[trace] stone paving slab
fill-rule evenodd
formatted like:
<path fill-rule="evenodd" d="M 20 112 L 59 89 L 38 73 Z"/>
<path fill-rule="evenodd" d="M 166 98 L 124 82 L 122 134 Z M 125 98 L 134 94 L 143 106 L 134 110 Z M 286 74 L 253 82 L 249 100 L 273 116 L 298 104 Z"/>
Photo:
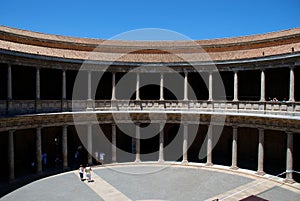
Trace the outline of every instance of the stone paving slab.
<path fill-rule="evenodd" d="M 20 188 L 5 196 L 0 199 L 2 201 L 52 201 L 56 200 L 61 201 L 71 201 L 69 200 L 76 201 L 99 201 L 103 200 L 99 195 L 90 189 L 85 183 L 80 181 L 76 175 L 72 172 L 53 176 L 39 180 Z"/>
<path fill-rule="evenodd" d="M 91 183 L 79 181 L 78 172 L 74 171 L 53 176 L 36 181 L 17 190 L 1 198 L 0 201 L 17 200 L 35 201 L 70 200 L 84 200 L 91 201 L 106 200 L 121 201 L 126 200 L 149 201 L 163 201 L 167 200 L 178 201 L 196 201 L 211 200 L 218 198 L 221 200 L 238 200 L 251 195 L 255 195 L 268 200 L 277 201 L 300 201 L 300 188 L 294 188 L 263 178 L 239 173 L 235 171 L 222 170 L 213 168 L 176 165 L 162 165 L 142 163 L 138 164 L 121 164 L 98 167 L 93 167 L 92 178 L 96 181 Z"/>

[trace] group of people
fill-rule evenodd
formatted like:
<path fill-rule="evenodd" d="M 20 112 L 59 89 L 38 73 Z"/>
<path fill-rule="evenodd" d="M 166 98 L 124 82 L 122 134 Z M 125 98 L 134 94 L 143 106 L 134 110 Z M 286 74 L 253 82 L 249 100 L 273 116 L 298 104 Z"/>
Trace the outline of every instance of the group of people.
<path fill-rule="evenodd" d="M 268 97 L 268 101 L 273 102 L 279 102 L 279 101 L 275 96 L 273 99 L 270 97 Z M 282 101 L 282 102 L 286 102 L 286 98 L 285 97 Z"/>
<path fill-rule="evenodd" d="M 89 182 L 93 182 L 91 175 L 92 169 L 88 164 L 87 164 L 85 168 L 83 165 L 80 165 L 79 170 L 79 174 L 81 181 L 83 181 L 87 180 Z M 84 179 L 84 175 L 85 173 L 85 177 Z"/>

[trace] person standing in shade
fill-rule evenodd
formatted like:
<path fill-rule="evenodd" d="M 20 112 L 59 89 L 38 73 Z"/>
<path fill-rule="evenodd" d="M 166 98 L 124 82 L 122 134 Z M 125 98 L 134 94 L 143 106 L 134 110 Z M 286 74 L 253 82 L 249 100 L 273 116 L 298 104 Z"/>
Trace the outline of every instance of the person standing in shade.
<path fill-rule="evenodd" d="M 85 167 L 86 177 L 88 182 L 92 182 L 91 174 L 92 170 L 90 166 L 87 164 L 86 169 Z"/>
<path fill-rule="evenodd" d="M 99 158 L 101 165 L 105 164 L 104 163 L 104 159 L 105 153 L 101 152 L 100 151 Z"/>
<path fill-rule="evenodd" d="M 80 164 L 79 170 L 79 174 L 81 181 L 84 181 L 83 177 L 84 175 L 85 168 L 81 165 Z"/>

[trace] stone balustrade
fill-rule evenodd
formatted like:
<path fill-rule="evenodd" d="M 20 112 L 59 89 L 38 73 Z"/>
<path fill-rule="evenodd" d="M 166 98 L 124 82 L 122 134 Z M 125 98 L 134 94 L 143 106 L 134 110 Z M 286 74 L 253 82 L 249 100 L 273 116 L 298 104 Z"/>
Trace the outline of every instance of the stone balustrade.
<path fill-rule="evenodd" d="M 191 100 L 187 101 L 175 100 L 115 100 L 97 100 L 95 101 L 89 100 L 14 100 L 8 101 L 2 100 L 0 103 L 0 116 L 24 114 L 45 113 L 59 112 L 76 111 L 125 111 L 129 110 L 136 111 L 180 111 L 203 112 L 217 112 L 236 113 L 259 114 L 275 115 L 294 116 L 300 116 L 300 103 L 296 102 L 270 102 L 248 101 L 209 101 Z"/>

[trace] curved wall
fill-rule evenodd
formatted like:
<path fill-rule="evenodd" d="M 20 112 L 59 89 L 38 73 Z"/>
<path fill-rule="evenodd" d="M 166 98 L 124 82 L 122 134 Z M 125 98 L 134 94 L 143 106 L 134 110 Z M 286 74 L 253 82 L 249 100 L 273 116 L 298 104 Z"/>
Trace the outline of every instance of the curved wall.
<path fill-rule="evenodd" d="M 300 28 L 278 32 L 234 38 L 196 41 L 112 41 L 66 37 L 32 32 L 0 26 L 0 128 L 2 143 L 1 160 L 8 161 L 8 166 L 3 168 L 1 179 L 13 180 L 23 174 L 17 167 L 23 157 L 25 163 L 36 162 L 32 172 L 39 174 L 43 173 L 42 154 L 46 149 L 52 160 L 57 153 L 60 157 L 58 168 L 66 168 L 72 166 L 74 153 L 80 143 L 74 127 L 73 115 L 82 115 L 80 123 L 83 127 L 100 124 L 106 131 L 107 138 L 121 150 L 131 151 L 132 139 L 122 136 L 115 126 L 118 122 L 112 119 L 112 112 L 119 117 L 124 125 L 128 119 L 122 119 L 122 114 L 128 111 L 135 122 L 147 125 L 149 121 L 149 115 L 166 114 L 167 120 L 165 141 L 170 144 L 172 133 L 177 129 L 176 125 L 185 123 L 195 127 L 194 118 L 200 118 L 200 128 L 197 137 L 188 150 L 182 154 L 182 162 L 192 161 L 203 162 L 210 166 L 215 163 L 230 166 L 235 170 L 239 167 L 256 170 L 258 174 L 270 173 L 275 174 L 286 171 L 286 181 L 299 181 L 298 175 L 291 173 L 290 170 L 299 170 L 300 164 L 296 151 L 299 144 L 300 112 L 300 49 Z M 207 124 L 212 123 L 218 127 L 218 122 L 211 122 L 211 114 L 221 118 L 225 116 L 225 127 L 223 136 L 213 155 L 199 161 L 196 154 L 208 129 Z M 128 87 L 134 90 L 148 77 L 155 81 L 156 86 L 148 86 L 138 89 L 129 100 L 122 99 L 116 85 L 126 73 L 141 65 L 147 65 L 142 72 L 134 73 Z M 72 101 L 73 88 L 79 70 L 84 62 L 90 64 L 83 69 L 87 82 L 82 85 L 85 92 Z M 172 73 L 162 70 L 163 65 L 171 68 L 183 78 L 177 81 L 180 97 L 175 97 L 165 86 L 174 79 Z M 141 152 L 150 152 L 154 150 L 161 152 L 159 145 L 161 139 L 158 135 L 151 140 L 141 142 Z M 97 75 L 106 65 L 110 65 L 100 81 L 101 87 L 94 89 L 88 85 L 96 80 Z M 227 96 L 218 96 L 215 92 L 219 87 L 215 81 L 219 75 L 222 79 Z M 122 161 L 115 150 L 107 146 L 110 153 L 109 162 Z M 93 162 L 92 156 L 84 153 L 83 161 Z M 90 122 L 89 120 L 95 113 L 99 122 Z M 166 160 L 177 160 L 169 157 L 170 153 L 165 153 Z M 95 52 L 94 58 L 88 57 L 91 51 Z M 96 90 L 95 96 L 91 97 L 91 90 Z M 270 101 L 268 97 L 272 99 L 276 97 L 279 101 Z M 197 95 L 192 97 L 190 89 Z M 150 160 L 163 161 L 155 157 Z M 118 134 L 113 138 L 116 129 Z M 182 122 L 182 116 L 187 119 Z M 202 73 L 199 77 L 197 70 Z M 213 70 L 215 65 L 218 71 Z M 22 155 L 23 151 L 28 155 Z"/>

